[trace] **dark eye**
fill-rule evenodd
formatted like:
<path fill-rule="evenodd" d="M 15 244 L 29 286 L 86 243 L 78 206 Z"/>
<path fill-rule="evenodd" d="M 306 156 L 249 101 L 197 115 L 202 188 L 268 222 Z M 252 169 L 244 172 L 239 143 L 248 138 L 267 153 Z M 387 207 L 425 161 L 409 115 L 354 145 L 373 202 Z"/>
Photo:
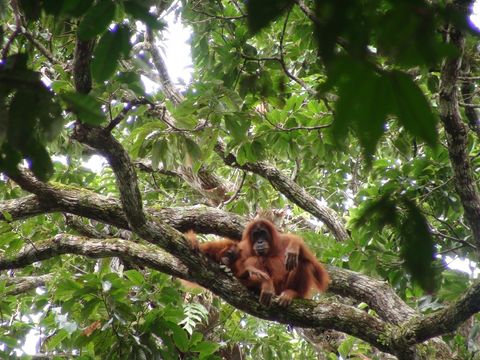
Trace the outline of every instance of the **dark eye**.
<path fill-rule="evenodd" d="M 265 237 L 265 231 L 262 229 L 255 229 L 252 234 L 253 237 L 256 238 Z"/>

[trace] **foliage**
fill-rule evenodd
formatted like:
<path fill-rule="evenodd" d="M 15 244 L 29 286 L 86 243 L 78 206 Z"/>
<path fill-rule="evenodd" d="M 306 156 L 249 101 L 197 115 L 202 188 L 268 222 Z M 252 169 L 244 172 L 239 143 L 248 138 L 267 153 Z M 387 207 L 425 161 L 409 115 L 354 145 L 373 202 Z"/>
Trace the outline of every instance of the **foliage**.
<path fill-rule="evenodd" d="M 151 162 L 151 171 L 138 172 L 144 205 L 170 207 L 204 204 L 219 206 L 233 213 L 248 216 L 260 209 L 288 208 L 287 223 L 300 233 L 323 262 L 385 279 L 407 303 L 426 314 L 461 296 L 472 279 L 447 267 L 445 254 L 475 261 L 470 231 L 456 190 L 444 132 L 438 123 L 439 71 L 442 61 L 459 55 L 458 49 L 444 43 L 442 30 L 448 21 L 469 34 L 466 57 L 474 70 L 469 76 L 479 76 L 475 34 L 468 27 L 464 14 L 445 1 L 392 0 L 358 1 L 224 1 L 59 0 L 23 1 L 0 2 L 0 48 L 0 170 L 12 173 L 24 158 L 38 179 L 90 189 L 107 197 L 119 197 L 113 173 L 107 166 L 97 173 L 86 167 L 92 151 L 71 140 L 74 120 L 96 127 L 114 123 L 113 133 L 134 160 Z M 177 281 L 156 271 L 111 259 L 94 260 L 68 254 L 30 265 L 8 274 L 18 276 L 55 274 L 46 286 L 19 296 L 11 294 L 16 286 L 0 281 L 0 352 L 2 358 L 14 358 L 32 332 L 42 328 L 40 352 L 77 355 L 81 359 L 105 358 L 166 359 L 218 359 L 237 345 L 247 359 L 315 359 L 318 351 L 296 330 L 250 317 L 215 298 L 209 306 L 200 303 L 201 294 L 187 295 Z M 157 93 L 145 88 L 145 78 L 160 82 L 146 32 L 151 30 L 161 43 L 165 12 L 175 12 L 192 31 L 193 80 L 185 89 L 178 105 L 167 94 L 167 83 Z M 263 160 L 292 178 L 321 204 L 326 204 L 348 221 L 349 240 L 338 242 L 313 215 L 278 192 L 265 177 L 248 172 L 243 182 L 240 167 Z M 76 233 L 61 214 L 46 214 L 0 225 L 0 251 L 7 256 L 16 254 L 22 246 L 52 237 L 60 232 Z M 76 62 L 75 50 L 78 40 L 93 44 L 92 91 L 80 94 L 71 75 Z M 361 358 L 378 354 L 369 344 L 349 336 L 324 354 L 330 358 Z M 470 328 L 447 339 L 450 346 L 469 359 L 478 351 L 479 318 L 475 317 Z M 197 189 L 205 168 L 215 173 L 224 189 L 220 201 L 212 196 L 217 186 Z M 2 201 L 22 196 L 21 188 L 2 177 L 0 192 Z M 480 166 L 478 136 L 470 134 L 468 152 L 475 170 Z M 119 231 L 99 222 L 84 220 L 84 224 L 109 237 L 119 236 Z M 235 158 L 236 169 L 226 165 L 217 151 L 218 139 Z M 217 321 L 212 320 L 213 307 L 218 313 Z M 19 20 L 23 30 L 15 33 Z"/>

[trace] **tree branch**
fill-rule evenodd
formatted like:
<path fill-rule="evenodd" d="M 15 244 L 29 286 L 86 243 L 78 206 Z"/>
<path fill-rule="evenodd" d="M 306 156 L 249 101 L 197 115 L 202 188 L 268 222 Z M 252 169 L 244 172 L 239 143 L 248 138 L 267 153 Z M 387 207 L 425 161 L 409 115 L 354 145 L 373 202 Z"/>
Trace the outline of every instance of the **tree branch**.
<path fill-rule="evenodd" d="M 27 265 L 63 254 L 76 254 L 96 258 L 115 256 L 183 279 L 194 281 L 208 288 L 234 306 L 255 316 L 265 319 L 302 327 L 322 327 L 333 328 L 365 340 L 377 347 L 387 350 L 378 340 L 386 330 L 385 325 L 379 320 L 356 308 L 334 303 L 315 303 L 311 301 L 298 302 L 287 309 L 280 310 L 279 305 L 274 305 L 269 308 L 260 305 L 256 295 L 247 291 L 244 287 L 239 285 L 236 279 L 224 273 L 218 268 L 217 274 L 209 278 L 198 272 L 190 273 L 186 267 L 170 255 L 149 244 L 138 244 L 119 239 L 98 240 L 64 234 L 60 234 L 52 238 L 29 245 L 13 257 L 0 257 L 0 269 L 9 269 L 23 267 Z M 196 256 L 197 264 L 201 263 L 200 257 Z"/>
<path fill-rule="evenodd" d="M 13 286 L 13 289 L 7 289 L 4 295 L 13 295 L 13 296 L 25 293 L 29 291 L 45 285 L 52 280 L 54 274 L 43 274 L 45 275 L 31 276 L 20 276 L 12 277 L 4 276 L 0 277 L 0 282 L 5 281 L 8 287 Z"/>
<path fill-rule="evenodd" d="M 25 190 L 34 194 L 17 199 L 0 201 L 0 219 L 9 220 L 18 220 L 46 213 L 57 212 L 65 212 L 91 219 L 127 230 L 132 230 L 123 211 L 119 200 L 111 197 L 106 197 L 85 189 L 80 189 L 64 185 L 49 184 L 41 182 L 25 171 L 19 171 L 18 173 L 9 177 Z M 191 229 L 199 233 L 206 233 L 219 235 L 239 240 L 247 221 L 239 216 L 215 208 L 194 206 L 192 207 L 166 208 L 147 208 L 146 212 L 149 219 L 163 221 L 181 232 L 185 232 Z M 5 217 L 4 213 L 10 214 Z"/>
<path fill-rule="evenodd" d="M 480 197 L 473 173 L 472 167 L 468 155 L 468 134 L 466 125 L 463 121 L 459 110 L 457 82 L 460 74 L 465 38 L 463 33 L 450 24 L 447 33 L 447 42 L 453 45 L 460 51 L 461 55 L 453 58 L 447 58 L 444 63 L 441 70 L 441 81 L 439 99 L 439 105 L 440 117 L 446 131 L 449 155 L 454 173 L 455 185 L 456 190 L 461 200 L 465 212 L 465 216 L 471 228 L 476 245 L 480 249 Z M 468 11 L 468 2 L 457 1 L 453 6 L 456 7 L 455 11 L 460 11 L 466 15 Z"/>
<path fill-rule="evenodd" d="M 175 106 L 181 103 L 184 98 L 182 94 L 176 89 L 171 80 L 167 70 L 166 65 L 155 43 L 155 40 L 153 32 L 150 28 L 147 27 L 146 34 L 146 41 L 148 45 L 148 49 L 152 57 L 152 61 L 155 67 L 159 74 L 159 77 L 161 81 L 162 88 L 165 93 L 167 97 Z"/>
<path fill-rule="evenodd" d="M 275 189 L 285 195 L 288 199 L 313 215 L 325 223 L 328 228 L 337 240 L 342 241 L 348 239 L 349 237 L 342 220 L 336 214 L 333 210 L 319 203 L 314 197 L 309 194 L 301 187 L 287 176 L 274 167 L 265 162 L 247 163 L 240 165 L 237 162 L 235 156 L 231 153 L 225 153 L 224 145 L 218 142 L 215 148 L 216 151 L 228 166 L 241 169 L 252 172 L 263 177 L 269 181 Z"/>
<path fill-rule="evenodd" d="M 478 301 L 480 297 L 480 282 L 478 281 L 468 289 L 464 295 L 445 308 L 434 313 L 423 317 L 417 317 L 402 325 L 402 329 L 399 334 L 399 339 L 396 340 L 397 342 L 405 345 L 419 343 L 434 337 L 452 332 L 458 329 L 459 326 L 473 315 L 480 312 L 480 302 Z"/>
<path fill-rule="evenodd" d="M 0 202 L 0 214 L 8 212 L 12 220 L 17 220 L 40 214 L 44 212 L 53 212 L 58 211 L 71 213 L 125 229 L 131 230 L 118 200 L 101 196 L 87 190 L 64 186 L 58 187 L 40 182 L 25 174 L 21 172 L 23 179 L 13 179 L 38 196 L 30 195 L 20 199 L 12 200 L 7 200 Z M 331 266 L 327 266 L 332 280 L 329 288 L 331 292 L 344 296 L 348 296 L 368 304 L 384 319 L 393 323 L 398 323 L 408 320 L 410 316 L 414 314 L 414 310 L 404 303 L 386 283 L 351 271 Z M 147 208 L 146 212 L 149 219 L 162 221 L 182 232 L 192 229 L 199 233 L 214 234 L 235 239 L 240 239 L 247 220 L 239 216 L 225 212 L 219 209 L 206 207 L 190 207 L 186 208 L 165 208 L 159 209 Z M 36 189 L 34 184 L 41 184 Z"/>

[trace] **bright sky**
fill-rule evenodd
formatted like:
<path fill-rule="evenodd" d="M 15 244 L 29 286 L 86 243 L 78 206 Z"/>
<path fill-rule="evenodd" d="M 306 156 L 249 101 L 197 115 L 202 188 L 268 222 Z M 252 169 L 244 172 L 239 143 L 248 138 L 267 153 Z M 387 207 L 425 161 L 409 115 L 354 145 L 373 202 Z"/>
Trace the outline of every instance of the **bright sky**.
<path fill-rule="evenodd" d="M 480 29 L 480 1 L 476 0 L 472 8 L 472 14 L 470 17 L 471 22 L 478 28 Z"/>
<path fill-rule="evenodd" d="M 191 81 L 193 68 L 192 62 L 190 41 L 191 33 L 191 27 L 185 27 L 181 22 L 180 18 L 175 16 L 174 12 L 170 12 L 165 18 L 168 24 L 168 28 L 164 41 L 165 49 L 164 54 L 167 60 L 166 63 L 169 73 L 172 79 L 176 84 L 183 85 L 187 84 Z"/>

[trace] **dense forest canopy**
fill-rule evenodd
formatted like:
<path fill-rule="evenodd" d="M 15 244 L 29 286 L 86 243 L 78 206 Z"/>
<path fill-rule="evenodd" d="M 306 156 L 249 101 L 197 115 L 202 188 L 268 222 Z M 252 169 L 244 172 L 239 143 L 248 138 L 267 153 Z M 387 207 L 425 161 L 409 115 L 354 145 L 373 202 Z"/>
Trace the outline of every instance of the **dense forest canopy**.
<path fill-rule="evenodd" d="M 0 327 L 0 358 L 50 359 L 480 359 L 480 287 L 477 264 L 480 251 L 480 147 L 478 34 L 468 20 L 473 1 L 376 0 L 372 1 L 306 0 L 34 0 L 0 0 Z M 193 229 L 204 242 L 224 237 L 239 241 L 246 224 L 258 214 L 273 220 L 281 230 L 301 235 L 332 277 L 328 291 L 312 300 L 296 300 L 284 309 L 274 300 L 272 306 L 264 306 L 223 267 L 198 253 L 182 234 Z M 168 17 L 173 16 L 191 30 L 192 80 L 183 87 L 172 81 L 165 61 L 175 61 L 164 45 Z M 85 165 L 93 158 L 103 158 L 106 164 L 98 172 Z M 177 279 L 199 283 L 204 289 L 187 287 Z M 465 271 L 453 270 L 450 261 L 462 263 Z M 146 82 L 158 84 L 158 90 L 146 91 Z"/>

